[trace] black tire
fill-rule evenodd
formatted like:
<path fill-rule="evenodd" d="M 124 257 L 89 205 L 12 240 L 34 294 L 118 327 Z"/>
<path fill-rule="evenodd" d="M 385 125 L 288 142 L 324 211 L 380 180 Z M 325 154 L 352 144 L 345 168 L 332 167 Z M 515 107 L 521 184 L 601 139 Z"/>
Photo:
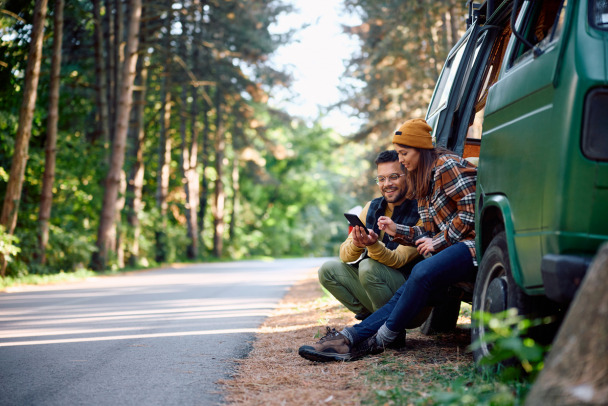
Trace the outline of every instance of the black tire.
<path fill-rule="evenodd" d="M 535 310 L 531 297 L 525 294 L 515 282 L 512 275 L 509 259 L 505 232 L 503 231 L 495 235 L 483 256 L 479 269 L 474 288 L 472 309 L 473 313 L 480 311 L 491 313 L 498 313 L 511 308 L 516 308 L 521 315 L 529 315 Z M 474 360 L 478 364 L 481 359 L 489 354 L 491 348 L 490 344 L 483 343 L 483 338 L 486 333 L 485 327 L 473 324 L 471 339 L 473 343 L 480 338 L 482 345 L 473 351 Z"/>
<path fill-rule="evenodd" d="M 422 325 L 420 329 L 421 332 L 426 335 L 431 335 L 439 333 L 446 333 L 454 331 L 456 327 L 459 315 L 461 302 L 460 298 L 447 298 L 442 303 L 435 306 L 426 320 Z"/>

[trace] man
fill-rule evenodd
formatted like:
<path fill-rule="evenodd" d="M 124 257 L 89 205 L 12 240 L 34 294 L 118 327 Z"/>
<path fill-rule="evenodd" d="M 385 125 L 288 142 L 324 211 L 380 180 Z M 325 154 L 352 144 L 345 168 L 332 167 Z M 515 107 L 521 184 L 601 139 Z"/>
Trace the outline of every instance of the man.
<path fill-rule="evenodd" d="M 416 201 L 406 199 L 405 169 L 400 163 L 395 150 L 381 152 L 376 159 L 377 171 L 376 181 L 382 196 L 367 203 L 359 216 L 362 221 L 370 231 L 370 235 L 353 230 L 340 248 L 340 261 L 334 260 L 324 263 L 319 270 L 319 281 L 334 297 L 355 314 L 356 319 L 362 320 L 384 305 L 405 282 L 411 267 L 422 258 L 414 247 L 402 245 L 391 241 L 388 235 L 378 229 L 378 217 L 385 216 L 392 218 L 395 223 L 415 226 L 419 219 Z M 363 257 L 357 264 L 353 262 Z"/>

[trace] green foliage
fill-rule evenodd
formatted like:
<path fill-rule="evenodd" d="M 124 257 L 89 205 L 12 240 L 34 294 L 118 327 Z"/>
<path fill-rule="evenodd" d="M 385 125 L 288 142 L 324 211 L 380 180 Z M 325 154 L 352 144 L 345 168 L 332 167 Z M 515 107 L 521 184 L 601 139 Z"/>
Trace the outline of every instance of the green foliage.
<path fill-rule="evenodd" d="M 542 369 L 544 365 L 544 357 L 549 347 L 540 345 L 526 335 L 531 327 L 538 326 L 549 321 L 541 319 L 535 320 L 530 320 L 518 315 L 517 309 L 512 308 L 496 314 L 477 312 L 473 317 L 474 322 L 481 323 L 486 327 L 486 332 L 483 337 L 484 342 L 490 349 L 490 355 L 481 360 L 481 365 L 497 367 L 503 378 L 513 380 L 523 378 L 533 380 Z M 472 350 L 480 348 L 482 344 L 479 339 L 470 345 Z"/>
<path fill-rule="evenodd" d="M 65 272 L 73 271 L 87 266 L 90 262 L 91 256 L 97 249 L 91 236 L 69 231 L 64 228 L 52 225 L 50 228 L 50 235 L 53 237 L 49 239 L 46 255 L 48 266 L 54 269 L 59 269 Z"/>
<path fill-rule="evenodd" d="M 286 128 L 279 122 L 270 122 L 274 129 L 266 133 L 278 144 L 289 146 L 281 160 L 270 151 L 263 151 L 261 157 L 266 161 L 263 168 L 250 161 L 245 163 L 245 171 L 256 176 L 242 176 L 241 190 L 242 196 L 239 220 L 244 226 L 231 243 L 235 252 L 274 256 L 295 255 L 336 255 L 338 246 L 345 238 L 347 229 L 342 213 L 360 203 L 352 198 L 352 179 L 360 177 L 361 171 L 355 164 L 357 157 L 350 154 L 349 147 L 339 149 L 339 135 L 316 126 L 310 128 L 301 123 Z M 344 166 L 354 168 L 348 173 L 341 172 Z"/>
<path fill-rule="evenodd" d="M 466 2 L 458 0 L 385 1 L 355 0 L 345 0 L 346 8 L 361 17 L 362 24 L 352 27 L 346 27 L 346 32 L 358 38 L 362 47 L 351 59 L 347 67 L 348 87 L 344 88 L 345 98 L 344 103 L 354 109 L 360 117 L 366 117 L 366 124 L 356 136 L 355 140 L 367 139 L 374 143 L 378 143 L 406 119 L 424 116 L 445 57 L 464 31 L 464 23 Z"/>
<path fill-rule="evenodd" d="M 469 405 L 508 406 L 521 404 L 537 375 L 543 369 L 544 357 L 548 348 L 535 343 L 532 339 L 526 336 L 530 328 L 547 322 L 547 320 L 528 320 L 518 314 L 516 309 L 511 309 L 495 314 L 479 312 L 473 315 L 474 322 L 481 323 L 487 327 L 487 332 L 484 336 L 484 340 L 490 347 L 490 356 L 481 360 L 481 365 L 487 368 L 481 372 L 477 372 L 474 377 L 460 376 L 448 385 L 446 389 L 433 392 L 425 404 L 442 405 L 448 406 L 455 405 Z M 481 342 L 477 341 L 470 345 L 470 349 L 479 348 Z"/>
<path fill-rule="evenodd" d="M 145 3 L 140 54 L 149 71 L 144 112 L 144 128 L 142 208 L 137 214 L 140 221 L 138 262 L 144 266 L 155 264 L 159 257 L 168 262 L 185 260 L 189 243 L 185 218 L 186 206 L 182 169 L 182 141 L 189 142 L 195 126 L 205 148 L 199 157 L 197 173 L 206 175 L 204 219 L 198 260 L 210 260 L 213 252 L 214 200 L 217 160 L 221 160 L 225 205 L 224 258 L 336 255 L 341 242 L 347 237 L 347 225 L 341 213 L 372 198 L 377 190 L 371 181 L 376 144 L 344 144 L 344 137 L 317 124 L 309 125 L 266 104 L 270 92 L 277 86 L 289 86 L 290 76 L 268 64 L 268 56 L 292 37 L 293 31 L 270 35 L 269 27 L 281 14 L 292 11 L 292 6 L 282 1 L 250 0 L 203 3 L 182 3 L 171 6 Z M 49 4 L 37 101 L 15 234 L 10 246 L 16 247 L 6 272 L 13 276 L 70 272 L 88 264 L 96 245 L 111 146 L 102 143 L 96 91 L 100 72 L 107 68 L 112 45 L 104 38 L 104 66 L 95 66 L 95 37 L 91 1 L 75 0 L 65 4 L 56 163 L 49 236 L 45 265 L 38 264 L 39 210 L 44 172 L 51 43 L 54 37 L 53 6 Z M 0 201 L 4 194 L 9 175 L 22 96 L 34 1 L 8 1 L 4 8 L 19 17 L 0 13 Z M 158 206 L 160 116 L 164 85 L 171 94 L 171 116 L 166 133 L 172 142 L 167 216 L 161 217 Z M 120 213 L 117 230 L 128 263 L 135 235 L 126 215 L 133 193 L 126 193 L 127 208 Z M 123 169 L 129 182 L 135 155 L 126 157 Z M 219 136 L 227 143 L 223 157 L 215 154 Z M 113 251 L 107 263 L 110 269 L 119 268 L 118 255 Z M 102 19 L 114 14 L 112 3 L 102 10 Z M 185 140 L 181 139 L 182 124 L 188 121 Z M 232 180 L 232 165 L 238 168 L 238 180 Z M 197 108 L 192 125 L 187 114 Z M 130 137 L 128 150 L 133 152 L 134 138 Z M 195 80 L 203 84 L 192 87 Z"/>
<path fill-rule="evenodd" d="M 0 225 L 0 255 L 3 256 L 5 261 L 9 262 L 20 252 L 20 248 L 15 244 L 19 244 L 19 240 L 16 236 L 8 234 L 4 231 L 6 230 L 4 226 Z"/>
<path fill-rule="evenodd" d="M 474 382 L 460 378 L 448 385 L 449 392 L 436 392 L 432 393 L 427 404 L 431 404 L 439 406 L 511 406 L 519 404 L 517 394 L 511 386 L 494 380 L 489 377 L 484 378 L 476 378 Z"/>

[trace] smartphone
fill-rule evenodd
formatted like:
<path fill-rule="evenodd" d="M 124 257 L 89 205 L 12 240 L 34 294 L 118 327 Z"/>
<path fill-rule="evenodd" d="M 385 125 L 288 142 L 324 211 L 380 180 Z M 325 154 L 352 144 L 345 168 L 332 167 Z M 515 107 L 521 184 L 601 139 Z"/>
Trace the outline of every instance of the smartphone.
<path fill-rule="evenodd" d="M 349 213 L 344 213 L 344 215 L 349 222 L 351 226 L 358 226 L 362 227 L 365 231 L 366 234 L 370 234 L 369 233 L 366 227 L 357 215 Z"/>

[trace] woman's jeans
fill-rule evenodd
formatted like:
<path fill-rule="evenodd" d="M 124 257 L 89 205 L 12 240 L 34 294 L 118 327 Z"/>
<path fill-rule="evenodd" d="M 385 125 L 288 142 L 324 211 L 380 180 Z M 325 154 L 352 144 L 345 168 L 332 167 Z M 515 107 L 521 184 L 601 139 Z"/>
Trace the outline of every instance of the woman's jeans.
<path fill-rule="evenodd" d="M 426 306 L 431 294 L 446 288 L 458 282 L 469 280 L 473 277 L 476 270 L 469 248 L 463 243 L 458 243 L 447 248 L 422 261 L 415 265 L 409 278 L 397 291 L 387 304 L 376 311 L 362 322 L 346 329 L 353 345 L 373 336 L 384 323 L 391 332 L 402 332 L 410 321 L 414 317 Z"/>

